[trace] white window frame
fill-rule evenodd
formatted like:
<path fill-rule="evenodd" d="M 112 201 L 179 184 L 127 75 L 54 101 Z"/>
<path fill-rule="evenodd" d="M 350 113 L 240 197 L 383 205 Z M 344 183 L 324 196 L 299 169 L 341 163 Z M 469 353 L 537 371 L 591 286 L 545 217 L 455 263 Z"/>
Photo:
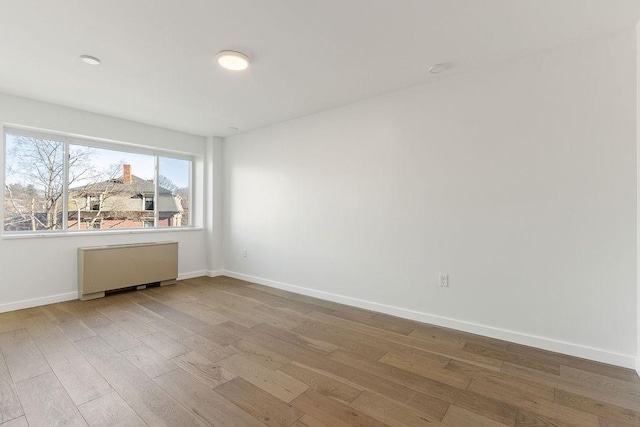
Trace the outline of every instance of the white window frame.
<path fill-rule="evenodd" d="M 193 212 L 195 191 L 194 186 L 194 164 L 198 159 L 198 154 L 163 149 L 117 141 L 68 134 L 54 131 L 28 128 L 17 125 L 3 126 L 2 160 L 0 164 L 2 171 L 1 180 L 4 189 L 7 163 L 6 157 L 7 135 L 23 136 L 58 141 L 64 144 L 63 157 L 62 229 L 54 230 L 38 230 L 8 231 L 4 230 L 4 196 L 0 206 L 3 220 L 2 237 L 19 236 L 80 235 L 89 233 L 100 234 L 127 232 L 141 232 L 181 230 L 193 230 L 198 229 Z M 75 229 L 70 232 L 68 228 L 69 164 L 69 145 L 75 145 L 150 156 L 154 158 L 154 208 L 153 213 L 154 227 L 149 227 L 118 229 Z M 177 227 L 159 227 L 158 197 L 159 189 L 159 161 L 160 157 L 189 161 L 188 181 L 189 189 L 188 207 L 190 215 L 190 224 Z M 145 207 L 143 195 L 143 208 Z"/>

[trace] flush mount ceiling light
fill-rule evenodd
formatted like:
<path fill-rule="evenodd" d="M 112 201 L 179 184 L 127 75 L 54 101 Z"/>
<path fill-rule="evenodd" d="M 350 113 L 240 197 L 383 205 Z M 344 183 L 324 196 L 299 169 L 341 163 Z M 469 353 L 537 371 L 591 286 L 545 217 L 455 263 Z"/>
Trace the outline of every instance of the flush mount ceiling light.
<path fill-rule="evenodd" d="M 80 55 L 80 59 L 85 63 L 91 65 L 98 65 L 102 62 L 99 59 L 93 56 L 87 55 Z"/>
<path fill-rule="evenodd" d="M 220 52 L 215 56 L 219 64 L 224 68 L 235 71 L 239 71 L 244 70 L 248 67 L 249 63 L 249 57 L 237 51 L 226 50 Z"/>
<path fill-rule="evenodd" d="M 433 74 L 438 74 L 443 72 L 450 68 L 450 64 L 448 63 L 437 63 L 439 64 L 435 64 L 430 67 L 429 68 L 429 72 Z"/>

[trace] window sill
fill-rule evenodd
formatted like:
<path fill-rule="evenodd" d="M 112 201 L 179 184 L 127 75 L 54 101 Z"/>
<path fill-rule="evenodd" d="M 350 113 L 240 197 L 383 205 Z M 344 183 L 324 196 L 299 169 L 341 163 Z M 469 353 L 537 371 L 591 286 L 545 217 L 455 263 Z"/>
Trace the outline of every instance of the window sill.
<path fill-rule="evenodd" d="M 202 231 L 205 229 L 201 227 L 167 227 L 169 228 L 149 229 L 125 229 L 111 230 L 89 231 L 64 231 L 54 232 L 14 233 L 3 233 L 1 239 L 4 240 L 12 240 L 25 239 L 42 238 L 65 237 L 70 237 L 74 236 L 78 237 L 93 236 L 123 235 L 138 234 L 168 233 L 183 232 L 189 232 Z"/>

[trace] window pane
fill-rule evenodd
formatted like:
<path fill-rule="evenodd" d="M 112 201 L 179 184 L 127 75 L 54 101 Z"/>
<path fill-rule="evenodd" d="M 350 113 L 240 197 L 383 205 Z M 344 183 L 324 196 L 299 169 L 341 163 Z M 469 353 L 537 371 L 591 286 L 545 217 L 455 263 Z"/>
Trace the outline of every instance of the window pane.
<path fill-rule="evenodd" d="M 158 206 L 159 214 L 158 227 L 173 227 L 188 226 L 190 223 L 189 206 L 190 198 L 190 161 L 171 158 L 159 157 L 159 175 Z"/>
<path fill-rule="evenodd" d="M 68 230 L 140 228 L 148 227 L 150 221 L 152 227 L 154 219 L 153 204 L 155 194 L 154 173 L 155 156 L 137 154 L 105 149 L 91 148 L 70 144 L 68 214 Z M 87 159 L 83 153 L 88 150 L 93 154 Z"/>
<path fill-rule="evenodd" d="M 64 143 L 57 140 L 6 134 L 5 157 L 4 229 L 6 231 L 35 231 L 58 230 L 62 228 L 63 188 L 64 164 L 63 166 Z"/>

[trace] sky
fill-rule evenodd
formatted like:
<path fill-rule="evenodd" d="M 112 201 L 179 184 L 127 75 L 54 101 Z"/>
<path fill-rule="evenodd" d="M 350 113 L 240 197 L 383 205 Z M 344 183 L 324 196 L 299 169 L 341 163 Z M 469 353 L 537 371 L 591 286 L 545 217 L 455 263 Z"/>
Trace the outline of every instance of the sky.
<path fill-rule="evenodd" d="M 151 181 L 154 177 L 154 156 L 138 154 L 99 148 L 92 148 L 93 155 L 91 157 L 93 171 L 109 171 L 113 165 L 122 164 L 130 164 L 132 174 L 140 178 Z M 159 175 L 164 175 L 180 188 L 188 187 L 189 183 L 189 161 L 164 157 L 159 157 Z M 18 143 L 13 135 L 7 133 L 6 144 L 7 153 L 15 147 Z M 10 176 L 6 176 L 7 184 L 21 181 L 18 177 Z M 73 183 L 73 186 L 84 185 L 85 183 L 78 181 Z M 70 149 L 73 153 L 73 145 L 70 145 Z M 118 172 L 117 177 L 122 175 Z"/>

